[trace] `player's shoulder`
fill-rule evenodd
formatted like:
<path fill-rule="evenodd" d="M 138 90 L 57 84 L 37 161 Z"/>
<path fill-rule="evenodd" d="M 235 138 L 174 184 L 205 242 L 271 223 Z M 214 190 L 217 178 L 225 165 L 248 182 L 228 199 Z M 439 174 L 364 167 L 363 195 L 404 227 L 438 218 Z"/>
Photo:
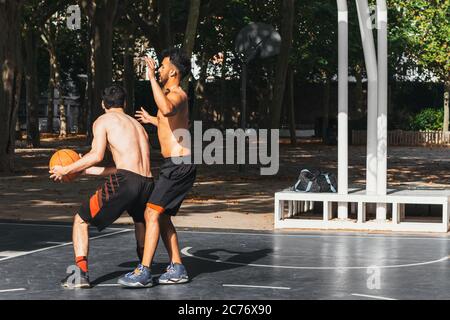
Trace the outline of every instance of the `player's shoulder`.
<path fill-rule="evenodd" d="M 184 102 L 188 100 L 188 96 L 186 92 L 180 87 L 177 88 L 172 90 L 171 90 L 168 95 L 172 95 L 170 96 L 175 97 L 178 99 L 179 99 Z"/>
<path fill-rule="evenodd" d="M 96 119 L 93 124 L 94 127 L 101 127 L 106 128 L 113 123 L 116 119 L 117 118 L 113 115 L 115 114 L 104 113 L 106 114 L 103 114 Z"/>

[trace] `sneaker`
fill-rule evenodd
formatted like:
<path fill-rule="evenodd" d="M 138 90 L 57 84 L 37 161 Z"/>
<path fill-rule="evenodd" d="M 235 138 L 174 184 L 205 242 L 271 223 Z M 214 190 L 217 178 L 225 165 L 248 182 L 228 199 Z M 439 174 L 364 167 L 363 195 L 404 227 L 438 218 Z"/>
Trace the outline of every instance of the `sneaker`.
<path fill-rule="evenodd" d="M 147 288 L 153 286 L 152 276 L 149 268 L 139 264 L 137 268 L 132 272 L 128 273 L 123 277 L 119 278 L 118 282 L 121 286 L 135 288 Z"/>
<path fill-rule="evenodd" d="M 89 276 L 88 272 L 85 272 L 81 270 L 81 269 L 77 267 L 75 271 L 66 277 L 61 281 L 61 286 L 65 288 L 72 289 L 86 289 L 91 288 L 91 285 L 89 280 Z M 75 274 L 77 274 L 80 276 L 75 276 Z"/>
<path fill-rule="evenodd" d="M 178 284 L 185 283 L 189 281 L 189 278 L 185 267 L 181 264 L 171 263 L 167 268 L 165 273 L 161 275 L 158 279 L 158 283 L 161 284 Z"/>

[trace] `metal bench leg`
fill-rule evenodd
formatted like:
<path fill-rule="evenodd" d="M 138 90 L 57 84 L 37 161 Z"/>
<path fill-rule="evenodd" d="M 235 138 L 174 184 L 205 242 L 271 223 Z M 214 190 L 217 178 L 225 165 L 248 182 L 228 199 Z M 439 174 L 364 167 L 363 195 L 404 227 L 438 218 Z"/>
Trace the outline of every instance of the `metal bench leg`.
<path fill-rule="evenodd" d="M 448 202 L 447 202 L 443 204 L 443 224 L 445 232 L 448 232 L 449 228 L 449 224 L 450 210 L 450 206 Z"/>
<path fill-rule="evenodd" d="M 398 222 L 403 222 L 405 219 L 405 204 L 399 204 L 399 209 L 400 221 Z"/>
<path fill-rule="evenodd" d="M 338 219 L 347 220 L 348 218 L 348 203 L 344 202 L 339 202 L 338 205 Z"/>
<path fill-rule="evenodd" d="M 362 223 L 366 222 L 366 204 L 362 202 L 358 202 L 358 214 L 357 212 L 358 218 L 358 223 Z"/>
<path fill-rule="evenodd" d="M 399 210 L 400 204 L 396 203 L 393 203 L 392 206 L 392 220 L 393 224 L 398 224 L 400 222 L 399 219 Z"/>
<path fill-rule="evenodd" d="M 291 218 L 293 215 L 293 209 L 294 201 L 290 201 L 289 199 L 288 204 L 288 218 Z"/>
<path fill-rule="evenodd" d="M 323 204 L 323 219 L 324 221 L 328 221 L 332 219 L 332 202 L 324 201 Z"/>

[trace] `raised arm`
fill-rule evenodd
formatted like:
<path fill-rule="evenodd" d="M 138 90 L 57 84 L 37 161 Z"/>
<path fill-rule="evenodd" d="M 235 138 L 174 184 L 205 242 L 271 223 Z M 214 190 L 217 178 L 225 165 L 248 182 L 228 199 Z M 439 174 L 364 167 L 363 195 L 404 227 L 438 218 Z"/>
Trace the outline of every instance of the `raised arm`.
<path fill-rule="evenodd" d="M 153 59 L 146 57 L 146 61 L 148 69 L 148 75 L 150 82 L 155 101 L 158 108 L 165 117 L 173 116 L 177 113 L 179 109 L 183 104 L 185 98 L 178 94 L 172 92 L 166 95 L 163 91 L 158 82 L 156 78 L 155 71 L 156 67 Z"/>

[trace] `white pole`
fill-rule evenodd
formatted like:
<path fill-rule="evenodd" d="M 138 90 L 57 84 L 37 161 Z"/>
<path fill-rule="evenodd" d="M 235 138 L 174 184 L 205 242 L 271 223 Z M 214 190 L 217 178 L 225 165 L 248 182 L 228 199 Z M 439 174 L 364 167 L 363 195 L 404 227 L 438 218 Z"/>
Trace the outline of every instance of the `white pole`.
<path fill-rule="evenodd" d="M 347 0 L 337 0 L 338 14 L 338 190 L 339 194 L 345 195 L 348 194 L 348 13 Z M 338 219 L 348 219 L 348 208 L 347 204 L 342 202 L 338 204 Z"/>
<path fill-rule="evenodd" d="M 377 43 L 378 47 L 378 77 L 379 81 L 378 86 L 378 120 L 377 125 L 378 129 L 377 168 L 377 194 L 384 196 L 387 192 L 387 112 L 388 90 L 388 57 L 387 26 L 388 18 L 386 0 L 377 0 L 377 19 L 378 39 Z M 386 204 L 377 204 L 377 220 L 383 221 L 387 219 L 386 210 Z"/>
<path fill-rule="evenodd" d="M 378 77 L 376 53 L 372 31 L 372 23 L 368 4 L 368 0 L 356 0 L 361 36 L 364 53 L 365 63 L 368 79 L 368 94 L 367 111 L 368 115 L 367 126 L 367 153 L 366 176 L 366 194 L 376 194 L 377 190 L 377 124 L 378 106 L 377 102 L 378 88 Z"/>

